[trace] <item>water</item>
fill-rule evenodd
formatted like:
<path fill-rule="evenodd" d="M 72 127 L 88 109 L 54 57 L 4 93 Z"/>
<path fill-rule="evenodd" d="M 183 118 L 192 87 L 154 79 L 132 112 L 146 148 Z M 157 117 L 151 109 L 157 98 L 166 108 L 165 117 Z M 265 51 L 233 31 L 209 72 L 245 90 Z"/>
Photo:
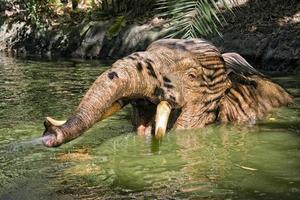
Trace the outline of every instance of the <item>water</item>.
<path fill-rule="evenodd" d="M 98 61 L 63 60 L 47 61 L 27 59 L 25 60 L 0 57 L 0 200 L 14 200 L 59 199 L 63 200 L 74 199 L 226 199 L 300 199 L 300 75 L 273 74 L 272 77 L 286 87 L 296 98 L 296 104 L 290 107 L 277 109 L 270 113 L 265 120 L 254 126 L 213 125 L 203 129 L 172 132 L 161 142 L 148 138 L 137 137 L 132 131 L 129 114 L 130 108 L 126 108 L 116 115 L 98 124 L 78 139 L 58 148 L 47 148 L 42 145 L 40 137 L 43 131 L 43 121 L 46 116 L 52 116 L 58 119 L 64 119 L 71 114 L 85 91 L 99 74 L 107 67 Z"/>

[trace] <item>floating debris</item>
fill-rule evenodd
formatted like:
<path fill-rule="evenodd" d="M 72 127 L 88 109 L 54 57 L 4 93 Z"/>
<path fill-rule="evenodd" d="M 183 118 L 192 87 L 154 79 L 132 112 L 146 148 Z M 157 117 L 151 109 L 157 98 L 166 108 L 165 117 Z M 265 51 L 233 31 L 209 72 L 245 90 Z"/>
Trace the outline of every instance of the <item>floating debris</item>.
<path fill-rule="evenodd" d="M 236 166 L 246 170 L 255 171 L 259 170 L 254 168 L 253 168 L 240 165 L 236 164 L 235 163 Z"/>

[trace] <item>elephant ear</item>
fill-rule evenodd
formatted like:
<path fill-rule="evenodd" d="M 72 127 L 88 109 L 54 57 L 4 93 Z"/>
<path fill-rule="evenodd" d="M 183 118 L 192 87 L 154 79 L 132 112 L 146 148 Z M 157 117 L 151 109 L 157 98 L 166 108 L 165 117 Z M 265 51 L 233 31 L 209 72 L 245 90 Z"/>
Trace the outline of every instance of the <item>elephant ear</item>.
<path fill-rule="evenodd" d="M 264 75 L 259 72 L 246 61 L 242 56 L 237 53 L 223 53 L 222 56 L 224 60 L 228 70 L 228 72 L 232 72 L 240 76 L 257 75 L 264 77 L 265 77 Z"/>
<path fill-rule="evenodd" d="M 271 109 L 283 105 L 287 105 L 293 102 L 291 95 L 281 87 L 253 68 L 243 57 L 236 53 L 226 53 L 221 55 L 224 59 L 227 70 L 227 78 L 229 79 L 230 85 L 225 92 L 223 97 L 220 103 L 218 119 L 220 121 L 240 121 L 254 123 L 263 117 Z"/>

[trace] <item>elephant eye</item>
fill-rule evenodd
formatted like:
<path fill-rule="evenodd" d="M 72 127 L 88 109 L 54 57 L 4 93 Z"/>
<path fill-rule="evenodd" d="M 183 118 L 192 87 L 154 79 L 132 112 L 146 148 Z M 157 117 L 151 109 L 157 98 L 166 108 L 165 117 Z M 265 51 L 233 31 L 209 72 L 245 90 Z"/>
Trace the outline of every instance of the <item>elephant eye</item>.
<path fill-rule="evenodd" d="M 196 75 L 194 72 L 190 72 L 189 74 L 188 72 L 188 77 L 192 80 L 196 79 L 197 76 Z"/>

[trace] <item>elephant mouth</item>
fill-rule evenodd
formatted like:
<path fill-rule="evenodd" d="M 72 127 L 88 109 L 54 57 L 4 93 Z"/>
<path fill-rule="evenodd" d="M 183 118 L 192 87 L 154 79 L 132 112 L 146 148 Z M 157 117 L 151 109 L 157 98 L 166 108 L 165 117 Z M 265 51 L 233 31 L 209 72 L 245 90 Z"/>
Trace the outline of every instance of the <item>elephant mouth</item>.
<path fill-rule="evenodd" d="M 155 137 L 160 138 L 165 134 L 166 130 L 172 128 L 178 117 L 180 112 L 178 109 L 174 109 L 167 101 L 161 101 L 157 103 L 154 103 L 148 99 L 136 99 L 129 102 L 132 106 L 132 120 L 133 124 L 136 128 L 137 134 L 143 136 L 155 135 Z"/>
<path fill-rule="evenodd" d="M 154 133 L 155 120 L 156 104 L 152 103 L 150 100 L 146 99 L 135 99 L 130 102 L 132 109 L 131 118 L 132 122 L 136 129 L 138 135 L 150 135 Z"/>
<path fill-rule="evenodd" d="M 100 121 L 114 114 L 120 110 L 129 103 L 132 107 L 131 120 L 133 124 L 138 135 L 143 136 L 155 135 L 158 139 L 165 135 L 167 128 L 172 128 L 176 121 L 181 111 L 178 106 L 174 106 L 174 102 L 170 103 L 166 101 L 160 101 L 156 98 L 152 98 L 142 97 L 144 98 L 121 99 L 113 103 L 105 112 L 99 121 Z"/>

